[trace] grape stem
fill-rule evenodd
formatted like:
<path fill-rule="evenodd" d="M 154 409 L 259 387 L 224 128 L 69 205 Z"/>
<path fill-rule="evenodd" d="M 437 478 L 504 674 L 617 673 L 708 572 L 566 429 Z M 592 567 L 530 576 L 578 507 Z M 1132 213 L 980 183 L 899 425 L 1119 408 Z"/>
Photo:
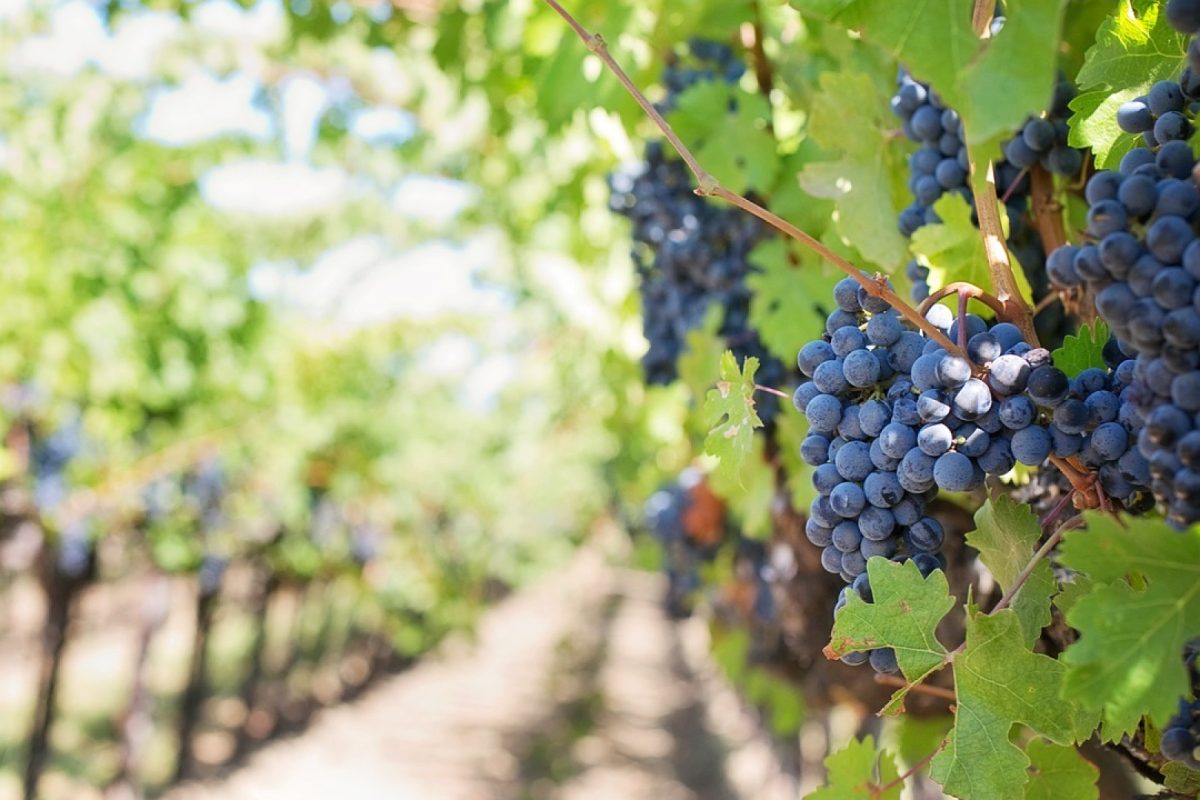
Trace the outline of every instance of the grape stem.
<path fill-rule="evenodd" d="M 1061 471 L 1071 484 L 1074 491 L 1086 496 L 1090 493 L 1092 480 L 1088 478 L 1086 474 L 1081 472 L 1072 464 L 1066 459 L 1052 454 L 1049 457 L 1050 462 Z"/>
<path fill-rule="evenodd" d="M 1036 347 L 1040 346 L 1034 326 L 1031 312 L 1018 288 L 1005 242 L 999 213 L 993 165 L 988 161 L 982 180 L 976 177 L 972 181 L 979 226 L 997 299 L 1004 308 L 1000 318 L 1016 325 L 1027 342 Z M 973 174 L 979 167 L 972 156 L 970 164 Z"/>
<path fill-rule="evenodd" d="M 754 384 L 754 390 L 765 392 L 785 399 L 791 399 L 791 395 L 777 389 L 758 384 Z"/>
<path fill-rule="evenodd" d="M 968 282 L 954 282 L 934 292 L 921 303 L 918 309 L 922 315 L 926 314 L 935 303 L 947 296 L 957 293 L 962 296 L 978 300 L 991 308 L 999 314 L 1003 313 L 1004 307 L 997 298 L 984 290 Z"/>
<path fill-rule="evenodd" d="M 1044 251 L 1048 255 L 1054 250 L 1067 243 L 1061 205 L 1055 197 L 1053 178 L 1049 172 L 1038 163 L 1031 170 L 1031 191 L 1032 215 L 1044 245 Z"/>
<path fill-rule="evenodd" d="M 973 7 L 972 16 L 972 27 L 978 37 L 985 38 L 990 32 L 991 23 L 995 13 L 996 0 L 976 0 Z"/>
<path fill-rule="evenodd" d="M 875 674 L 874 679 L 878 684 L 906 689 L 911 692 L 945 699 L 951 702 L 957 702 L 957 697 L 954 691 L 942 687 L 930 686 L 920 683 L 911 684 L 902 678 L 894 675 L 882 674 Z"/>
<path fill-rule="evenodd" d="M 949 352 L 966 359 L 966 353 L 891 289 L 882 275 L 870 276 L 807 233 L 760 205 L 724 187 L 703 167 L 670 126 L 610 54 L 602 35 L 589 33 L 557 0 L 544 0 L 571 27 L 592 53 L 602 61 L 655 124 L 692 172 L 698 184 L 695 193 L 703 197 L 717 197 L 753 215 L 828 261 L 855 281 L 870 295 L 880 299 Z"/>
<path fill-rule="evenodd" d="M 1029 578 L 1036 567 L 1058 543 L 1066 531 L 1072 527 L 1069 520 L 1057 529 L 1034 554 L 1030 560 L 1023 568 L 989 614 L 994 614 L 1010 605 L 1019 591 Z M 1053 522 L 1072 501 L 1075 491 L 1073 490 L 1064 496 L 1054 508 L 1046 516 L 1041 523 L 1044 530 Z"/>
<path fill-rule="evenodd" d="M 948 736 L 932 751 L 911 766 L 905 771 L 889 782 L 880 786 L 873 786 L 869 788 L 871 798 L 881 798 L 886 792 L 903 785 L 904 781 L 913 776 L 927 765 L 949 744 Z"/>
<path fill-rule="evenodd" d="M 752 5 L 753 13 L 753 22 L 748 27 L 753 40 L 747 45 L 753 59 L 755 76 L 760 89 L 765 97 L 769 97 L 774 87 L 772 65 L 765 52 L 763 43 L 764 37 L 764 29 L 762 13 L 760 2 L 755 1 Z M 742 44 L 746 44 L 746 36 L 744 35 Z"/>
<path fill-rule="evenodd" d="M 1018 288 L 1005 242 L 999 212 L 993 164 L 989 161 L 982 165 L 978 163 L 972 148 L 968 145 L 968 151 L 972 188 L 981 235 L 996 296 L 1005 310 L 999 317 L 1018 326 L 1027 342 L 1035 347 L 1040 346 L 1033 323 L 1033 317 Z M 975 0 L 972 12 L 972 27 L 978 37 L 985 39 L 989 37 L 996 4 L 995 0 Z"/>

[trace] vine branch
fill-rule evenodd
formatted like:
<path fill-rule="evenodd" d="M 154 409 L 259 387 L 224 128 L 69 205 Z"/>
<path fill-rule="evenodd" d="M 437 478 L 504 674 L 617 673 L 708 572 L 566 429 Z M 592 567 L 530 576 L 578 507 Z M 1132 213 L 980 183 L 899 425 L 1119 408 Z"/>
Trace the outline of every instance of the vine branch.
<path fill-rule="evenodd" d="M 916 774 L 937 756 L 949 744 L 949 739 L 945 737 L 936 748 L 894 779 L 881 786 L 871 787 L 870 792 L 872 798 L 878 798 L 892 789 L 903 785 L 904 781 Z"/>
<path fill-rule="evenodd" d="M 1021 295 L 1015 278 L 1005 241 L 999 213 L 999 203 L 996 192 L 994 168 L 991 162 L 987 162 L 983 176 L 973 178 L 972 184 L 980 230 L 996 297 L 1004 309 L 1001 318 L 1014 324 L 1020 329 L 1027 342 L 1036 347 L 1040 345 L 1033 324 L 1031 311 Z M 972 156 L 970 160 L 971 173 L 975 174 L 979 167 Z"/>
<path fill-rule="evenodd" d="M 883 685 L 906 689 L 911 692 L 941 698 L 952 702 L 957 702 L 956 693 L 952 690 L 941 687 L 927 685 L 923 683 L 909 683 L 899 676 L 884 674 L 876 674 L 874 678 L 875 682 Z"/>
<path fill-rule="evenodd" d="M 666 121 L 613 58 L 601 35 L 589 33 L 557 0 L 544 0 L 554 11 L 565 20 L 585 44 L 613 73 L 678 153 L 698 181 L 697 194 L 704 197 L 717 197 L 753 215 L 782 233 L 794 239 L 832 264 L 858 283 L 869 294 L 882 300 L 950 353 L 966 358 L 965 351 L 955 344 L 889 287 L 886 278 L 880 275 L 870 276 L 815 238 L 762 206 L 722 186 L 707 172 Z"/>
<path fill-rule="evenodd" d="M 953 282 L 930 294 L 920 305 L 918 309 L 924 316 L 937 301 L 953 294 L 961 294 L 965 293 L 968 298 L 979 300 L 999 314 L 1003 313 L 1004 306 L 995 296 L 969 282 Z"/>
<path fill-rule="evenodd" d="M 972 190 L 991 277 L 996 296 L 1004 308 L 1001 318 L 1017 325 L 1028 343 L 1039 347 L 1031 310 L 1020 295 L 1005 242 L 999 214 L 994 167 L 990 161 L 983 165 L 977 164 L 974 154 L 968 149 Z M 975 0 L 972 11 L 972 26 L 977 37 L 988 39 L 996 4 L 995 0 Z M 978 173 L 982 166 L 985 172 Z"/>
<path fill-rule="evenodd" d="M 985 38 L 986 34 L 990 33 L 990 25 L 995 13 L 996 0 L 976 0 L 973 7 L 972 16 L 972 27 L 976 35 L 981 38 Z"/>
<path fill-rule="evenodd" d="M 1064 534 L 1071 526 L 1065 523 L 1059 527 L 1033 555 L 989 614 L 994 614 L 1010 605 L 1014 600 L 1017 593 L 1028 580 L 1036 567 L 1058 543 Z M 1075 491 L 1071 490 L 1059 502 L 1046 516 L 1042 523 L 1043 528 L 1048 527 L 1073 499 Z"/>
<path fill-rule="evenodd" d="M 764 392 L 786 399 L 791 399 L 791 395 L 777 389 L 759 384 L 755 383 L 754 386 L 754 390 Z"/>

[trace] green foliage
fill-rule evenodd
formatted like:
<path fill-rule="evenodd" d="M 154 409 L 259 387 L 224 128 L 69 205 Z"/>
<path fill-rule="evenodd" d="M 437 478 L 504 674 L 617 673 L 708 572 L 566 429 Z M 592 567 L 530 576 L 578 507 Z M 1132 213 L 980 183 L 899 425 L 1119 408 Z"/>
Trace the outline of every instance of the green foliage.
<path fill-rule="evenodd" d="M 1062 546 L 1061 564 L 1088 575 L 1093 584 L 1090 592 L 1074 602 L 1066 619 L 1081 635 L 1062 657 L 1068 668 L 1062 697 L 1102 713 L 1104 738 L 1114 740 L 1134 731 L 1144 714 L 1161 727 L 1175 711 L 1178 698 L 1190 692 L 1189 681 L 1181 656 L 1185 643 L 1200 634 L 1200 529 L 1178 533 L 1162 521 L 1140 520 L 1134 530 L 1099 512 L 1087 514 L 1088 529 L 1068 533 Z"/>
<path fill-rule="evenodd" d="M 721 462 L 713 474 L 716 479 L 741 483 L 741 467 L 755 446 L 753 430 L 764 426 L 755 409 L 755 386 L 754 377 L 759 365 L 758 358 L 746 358 L 744 368 L 740 368 L 732 351 L 726 351 L 721 360 L 720 377 L 715 388 L 708 390 L 704 406 L 704 417 L 709 433 L 705 441 L 705 452 L 718 457 Z"/>
<path fill-rule="evenodd" d="M 945 663 L 948 653 L 934 633 L 938 624 L 954 605 L 954 598 L 949 595 L 946 579 L 939 569 L 926 578 L 922 577 L 915 563 L 909 561 L 902 564 L 876 557 L 867 562 L 874 601 L 869 604 L 852 592 L 846 604 L 837 615 L 827 652 L 830 657 L 839 657 L 848 653 L 886 647 L 894 648 L 902 673 L 911 681 L 916 681 Z"/>
<path fill-rule="evenodd" d="M 810 195 L 833 200 L 837 209 L 835 225 L 843 241 L 850 243 L 866 258 L 888 273 L 904 262 L 905 242 L 894 225 L 881 225 L 880 220 L 894 218 L 904 203 L 899 188 L 893 184 L 892 176 L 904 158 L 887 132 L 895 127 L 895 120 L 887 109 L 887 96 L 864 74 L 827 72 L 820 76 L 820 93 L 814 100 L 808 133 L 816 143 L 831 153 L 841 153 L 839 160 L 817 161 L 807 164 L 799 176 L 800 185 Z M 855 102 L 847 103 L 847 98 L 855 98 Z"/>
<path fill-rule="evenodd" d="M 1146 93 L 1155 82 L 1176 77 L 1185 64 L 1184 56 L 1186 39 L 1169 26 L 1162 11 L 1164 5 L 1154 0 L 1122 0 L 1097 31 L 1095 44 L 1087 51 L 1084 64 L 1076 77 L 1080 92 L 1070 105 L 1074 113 L 1070 120 L 1070 144 L 1077 147 L 1091 147 L 1097 166 L 1103 168 L 1114 168 L 1125 153 L 1141 143 L 1140 138 L 1121 132 L 1116 123 L 1116 111 L 1124 103 Z"/>
<path fill-rule="evenodd" d="M 1066 336 L 1062 346 L 1052 353 L 1053 364 L 1072 378 L 1089 368 L 1107 369 L 1103 356 L 1103 349 L 1110 336 L 1108 326 L 1099 318 L 1091 325 L 1084 324 L 1080 328 L 1078 334 Z"/>
<path fill-rule="evenodd" d="M 771 532 L 770 517 L 775 488 L 775 472 L 765 459 L 763 437 L 752 437 L 749 450 L 736 469 L 715 469 L 711 475 L 713 488 L 728 504 L 743 534 L 751 538 L 760 539 L 769 538 Z"/>
<path fill-rule="evenodd" d="M 898 782 L 882 793 L 878 788 L 889 784 L 897 778 L 899 774 L 893 758 L 888 753 L 877 754 L 873 738 L 868 736 L 860 740 L 851 740 L 846 747 L 830 755 L 825 761 L 828 785 L 806 796 L 806 800 L 899 800 L 902 787 Z"/>
<path fill-rule="evenodd" d="M 678 99 L 676 107 L 668 117 L 668 122 L 714 178 L 723 186 L 740 194 L 756 188 L 761 190 L 774 185 L 779 167 L 775 139 L 767 125 L 770 109 L 762 95 L 739 90 L 721 81 L 702 81 L 688 88 Z M 727 108 L 736 99 L 734 112 L 726 114 L 714 114 L 713 109 Z"/>
<path fill-rule="evenodd" d="M 931 286 L 945 286 L 957 282 L 965 282 L 975 286 L 987 287 L 992 284 L 983 242 L 971 218 L 971 209 L 962 197 L 948 192 L 935 203 L 934 210 L 942 221 L 937 224 L 921 226 L 912 237 L 911 250 L 919 262 L 929 268 L 928 280 Z M 1014 263 L 1013 272 L 1020 292 L 1027 302 L 1032 302 L 1032 291 L 1022 269 Z M 973 313 L 994 313 L 973 299 L 968 306 Z M 944 302 L 953 303 L 957 314 L 956 300 L 952 296 Z"/>
<path fill-rule="evenodd" d="M 746 283 L 753 293 L 750 306 L 750 322 L 769 351 L 786 363 L 796 358 L 797 342 L 803 342 L 808 333 L 823 324 L 824 315 L 815 300 L 829 295 L 838 278 L 812 258 L 803 256 L 796 245 L 780 237 L 771 237 L 757 245 L 747 259 L 759 270 L 747 275 Z"/>
<path fill-rule="evenodd" d="M 1055 744 L 1039 738 L 1029 741 L 1026 751 L 1031 763 L 1029 768 L 1030 778 L 1025 790 L 1025 800 L 1060 800 L 1065 797 L 1080 800 L 1096 800 L 1099 796 L 1097 781 L 1100 771 L 1089 762 L 1073 747 Z"/>
<path fill-rule="evenodd" d="M 1002 588 L 1007 591 L 1021 572 L 1031 560 L 1042 534 L 1041 526 L 1029 507 L 1000 494 L 990 499 L 975 514 L 976 529 L 967 535 L 967 543 L 979 551 L 982 563 L 990 570 Z M 1011 606 L 1019 620 L 1026 646 L 1032 647 L 1044 627 L 1051 622 L 1050 599 L 1057 585 L 1049 563 L 1043 559 L 1036 566 L 1016 596 Z"/>
<path fill-rule="evenodd" d="M 946 747 L 933 760 L 930 773 L 951 795 L 965 800 L 1019 800 L 1024 797 L 1030 761 L 1025 752 L 1010 740 L 1011 728 L 1019 723 L 1059 745 L 1068 745 L 1089 735 L 1092 726 L 1086 713 L 1062 702 L 1059 696 L 1066 667 L 1054 659 L 1032 652 L 1024 643 L 1020 622 L 1012 609 L 1006 609 L 991 615 L 975 613 L 968 618 L 965 650 L 954 658 L 956 703 L 955 724 Z"/>
<path fill-rule="evenodd" d="M 1028 115 L 1044 111 L 1052 93 L 1062 13 L 1066 0 L 1020 0 L 1005 4 L 1006 27 L 995 37 L 981 41 L 970 27 L 972 0 L 940 0 L 909 5 L 879 0 L 791 0 L 797 9 L 854 29 L 892 55 L 919 79 L 932 85 L 948 106 L 958 110 L 963 120 L 968 144 L 980 144 L 1012 133 Z"/>

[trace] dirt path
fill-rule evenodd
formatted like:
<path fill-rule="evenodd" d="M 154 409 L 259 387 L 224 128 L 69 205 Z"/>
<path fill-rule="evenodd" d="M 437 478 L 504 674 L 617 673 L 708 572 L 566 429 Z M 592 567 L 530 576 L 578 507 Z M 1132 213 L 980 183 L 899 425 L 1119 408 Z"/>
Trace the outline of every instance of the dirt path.
<path fill-rule="evenodd" d="M 322 713 L 302 736 L 270 745 L 222 783 L 181 787 L 168 796 L 173 800 L 296 800 L 353 796 L 357 800 L 642 800 L 771 800 L 797 797 L 768 744 L 713 670 L 706 656 L 706 633 L 701 622 L 674 623 L 664 616 L 658 602 L 662 589 L 657 577 L 611 567 L 596 548 L 582 550 L 569 567 L 504 601 L 484 617 L 476 643 L 452 642 L 414 668 L 383 683 L 356 702 Z"/>

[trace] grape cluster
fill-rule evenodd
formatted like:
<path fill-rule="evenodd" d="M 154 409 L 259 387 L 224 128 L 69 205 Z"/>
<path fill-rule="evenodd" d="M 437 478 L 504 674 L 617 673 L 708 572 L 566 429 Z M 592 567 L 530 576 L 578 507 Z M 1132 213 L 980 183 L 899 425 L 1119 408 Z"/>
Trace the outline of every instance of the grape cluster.
<path fill-rule="evenodd" d="M 1089 180 L 1085 192 L 1088 203 L 1087 243 L 1060 247 L 1047 259 L 1049 278 L 1063 287 L 1084 287 L 1094 298 L 1095 309 L 1118 337 L 1122 351 L 1136 359 L 1128 400 L 1143 419 L 1137 442 L 1139 452 L 1149 462 L 1150 486 L 1170 522 L 1181 527 L 1200 519 L 1200 242 L 1197 238 L 1197 222 L 1200 217 L 1200 187 L 1195 176 L 1196 161 L 1187 142 L 1176 136 L 1176 129 L 1190 130 L 1191 122 L 1181 109 L 1189 87 L 1166 81 L 1157 83 L 1146 97 L 1124 105 L 1117 116 L 1122 129 L 1143 133 L 1148 146 L 1132 149 L 1121 160 L 1118 169 L 1098 172 Z M 1197 2 L 1168 3 L 1168 20 L 1183 33 L 1195 33 L 1200 22 L 1193 17 Z M 1189 47 L 1189 59 L 1196 61 L 1196 42 Z M 1183 84 L 1190 84 L 1193 67 L 1184 73 Z"/>
<path fill-rule="evenodd" d="M 659 542 L 663 552 L 663 570 L 667 577 L 668 587 L 665 604 L 669 613 L 676 617 L 685 617 L 690 614 L 692 594 L 700 587 L 699 565 L 713 557 L 715 549 L 698 542 L 686 530 L 685 517 L 692 500 L 692 490 L 704 479 L 696 470 L 688 469 L 683 471 L 675 482 L 657 491 L 647 500 L 643 512 L 647 528 Z"/>
<path fill-rule="evenodd" d="M 1183 762 L 1191 770 L 1200 770 L 1200 699 L 1190 699 L 1186 697 L 1180 699 L 1178 712 L 1168 723 L 1162 732 L 1161 751 L 1164 757 L 1171 761 Z M 1197 667 L 1197 659 L 1200 654 L 1200 641 L 1192 641 L 1185 649 L 1185 659 L 1193 689 L 1193 697 L 1200 684 L 1200 672 Z"/>
<path fill-rule="evenodd" d="M 640 278 L 644 332 L 650 346 L 642 361 L 648 384 L 668 384 L 677 378 L 677 359 L 685 349 L 687 332 L 700 327 L 713 304 L 725 310 L 719 333 L 740 360 L 753 356 L 760 360 L 759 381 L 773 386 L 786 382 L 788 374 L 782 362 L 768 354 L 749 322 L 751 292 L 744 281 L 751 268 L 747 255 L 769 232 L 759 220 L 734 208 L 720 208 L 693 193 L 691 173 L 680 159 L 669 157 L 661 141 L 648 142 L 643 163 L 631 170 L 617 171 L 610 178 L 610 209 L 632 220 L 634 245 L 632 256 Z M 706 67 L 686 67 L 681 60 L 667 65 L 663 79 L 669 92 L 659 108 L 672 108 L 679 94 L 698 81 L 738 79 L 744 67 L 733 58 L 732 50 L 719 42 L 692 41 L 690 53 Z M 764 398 L 758 411 L 766 422 L 773 418 L 779 406 L 773 398 Z"/>
<path fill-rule="evenodd" d="M 797 365 L 808 380 L 797 388 L 793 403 L 808 418 L 809 434 L 801 446 L 801 457 L 814 468 L 812 480 L 819 497 L 811 504 L 806 537 L 822 550 L 822 564 L 869 600 L 866 562 L 870 557 L 912 558 L 924 574 L 945 564 L 939 557 L 945 534 L 940 522 L 925 513 L 927 503 L 941 490 L 966 493 L 982 486 L 987 475 L 1002 476 L 1019 463 L 1036 468 L 1053 455 L 1073 459 L 1085 469 L 1097 472 L 1106 495 L 1137 511 L 1145 508 L 1151 467 L 1135 445 L 1141 429 L 1140 417 L 1128 410 L 1135 364 L 1114 345 L 1105 349 L 1110 369 L 1086 369 L 1073 379 L 1052 364 L 1049 350 L 1032 347 L 1010 322 L 991 325 L 972 313 L 957 320 L 946 306 L 934 305 L 926 318 L 952 341 L 965 341 L 967 358 L 947 351 L 934 340 L 908 328 L 896 312 L 848 277 L 834 287 L 835 310 L 827 319 L 825 335 L 800 349 Z M 880 654 L 877 667 L 893 663 Z M 871 656 L 860 654 L 846 659 L 862 661 Z"/>
<path fill-rule="evenodd" d="M 67 471 L 70 464 L 83 450 L 82 421 L 77 415 L 43 436 L 39 435 L 35 426 L 32 431 L 30 469 L 33 479 L 33 497 L 35 505 L 43 514 L 52 512 L 64 502 L 69 490 Z"/>
<path fill-rule="evenodd" d="M 906 137 L 921 146 L 909 157 L 909 186 L 915 201 L 899 215 L 899 230 L 908 238 L 922 226 L 940 221 L 932 207 L 945 192 L 958 193 L 973 207 L 974 199 L 969 187 L 969 162 L 958 113 L 944 106 L 929 86 L 914 79 L 902 69 L 898 77 L 898 89 L 891 102 L 892 111 L 901 119 Z M 1030 184 L 1026 171 L 1038 164 L 1054 174 L 1073 177 L 1083 168 L 1084 152 L 1068 145 L 1068 104 L 1075 94 L 1074 87 L 1060 75 L 1049 109 L 1044 116 L 1030 117 L 1003 147 L 1005 158 L 995 164 L 996 189 L 1005 202 L 1010 222 L 1009 243 L 1037 292 L 1046 291 L 1043 248 L 1038 232 L 1025 220 Z M 918 302 L 929 296 L 928 269 L 913 258 L 906 267 L 906 275 L 913 284 L 913 297 Z M 994 22 L 1003 25 L 1003 17 Z"/>

